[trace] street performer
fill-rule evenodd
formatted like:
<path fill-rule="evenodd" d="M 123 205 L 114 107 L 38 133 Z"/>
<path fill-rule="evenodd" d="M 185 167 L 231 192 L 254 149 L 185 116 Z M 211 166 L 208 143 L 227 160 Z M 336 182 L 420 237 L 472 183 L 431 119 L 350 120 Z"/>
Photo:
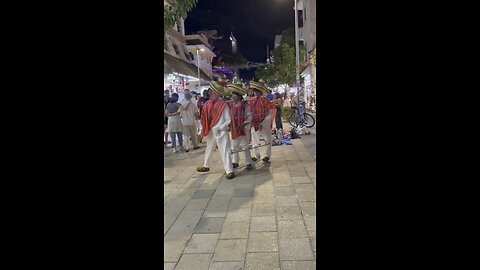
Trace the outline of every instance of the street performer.
<path fill-rule="evenodd" d="M 211 99 L 206 102 L 202 107 L 201 118 L 201 136 L 206 138 L 207 143 L 203 167 L 197 167 L 197 171 L 202 172 L 206 172 L 210 171 L 211 158 L 215 148 L 218 145 L 219 152 L 224 165 L 224 169 L 227 174 L 226 179 L 233 179 L 234 177 L 231 152 L 231 144 L 229 134 L 229 127 L 231 121 L 229 107 L 226 102 L 220 99 L 220 97 L 226 94 L 225 87 L 225 81 L 220 78 L 217 82 L 213 81 L 209 83 L 209 90 Z"/>
<path fill-rule="evenodd" d="M 243 96 L 247 91 L 243 88 L 241 82 L 234 83 L 227 86 L 231 93 L 231 98 L 232 102 L 229 101 L 231 121 L 230 127 L 232 140 L 232 150 L 235 152 L 232 154 L 233 168 L 239 167 L 239 152 L 244 152 L 245 156 L 246 168 L 250 170 L 254 169 L 249 147 L 250 137 L 250 123 L 253 117 L 248 102 L 243 100 Z"/>
<path fill-rule="evenodd" d="M 251 89 L 254 91 L 255 97 L 249 99 L 249 103 L 252 111 L 253 117 L 251 124 L 252 139 L 253 151 L 256 157 L 252 157 L 253 162 L 260 159 L 260 154 L 258 148 L 260 141 L 260 136 L 263 134 L 265 138 L 266 148 L 265 155 L 262 160 L 266 162 L 270 160 L 271 155 L 272 139 L 271 126 L 272 128 L 272 115 L 273 105 L 267 98 L 261 95 L 267 94 L 269 91 L 265 86 L 264 81 L 260 79 L 259 82 L 251 81 L 249 87 Z"/>

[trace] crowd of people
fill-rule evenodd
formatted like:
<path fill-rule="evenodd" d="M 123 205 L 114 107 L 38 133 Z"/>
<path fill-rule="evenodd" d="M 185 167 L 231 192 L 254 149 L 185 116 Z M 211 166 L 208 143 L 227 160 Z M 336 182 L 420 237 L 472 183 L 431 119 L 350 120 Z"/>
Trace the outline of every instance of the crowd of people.
<path fill-rule="evenodd" d="M 168 135 L 170 135 L 172 149 L 176 153 L 182 150 L 189 152 L 191 143 L 192 149 L 198 149 L 202 140 L 206 139 L 206 146 L 203 166 L 198 167 L 197 172 L 210 172 L 211 159 L 214 151 L 218 148 L 224 167 L 227 179 L 231 179 L 235 177 L 233 169 L 239 167 L 240 153 L 242 153 L 248 170 L 254 169 L 254 162 L 261 159 L 259 147 L 265 147 L 263 162 L 269 162 L 271 158 L 272 136 L 273 121 L 278 129 L 283 129 L 281 115 L 283 101 L 279 93 L 273 94 L 265 85 L 264 80 L 250 81 L 248 87 L 244 88 L 241 83 L 227 83 L 222 77 L 216 81 L 210 81 L 208 90 L 203 91 L 202 96 L 186 89 L 181 95 L 174 93 L 170 96 L 166 89 L 164 97 L 165 121 L 165 144 L 169 145 Z M 265 140 L 265 144 L 260 145 L 261 137 Z"/>

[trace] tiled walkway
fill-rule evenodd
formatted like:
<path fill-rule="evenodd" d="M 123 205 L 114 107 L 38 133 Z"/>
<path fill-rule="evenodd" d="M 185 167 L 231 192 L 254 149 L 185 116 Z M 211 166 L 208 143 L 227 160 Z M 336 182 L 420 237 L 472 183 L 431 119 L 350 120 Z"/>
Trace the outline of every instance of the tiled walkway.
<path fill-rule="evenodd" d="M 231 180 L 226 179 L 219 154 L 215 152 L 213 156 L 212 167 L 209 173 L 198 173 L 195 168 L 203 164 L 205 143 L 201 144 L 201 148 L 188 153 L 182 152 L 174 154 L 171 148 L 165 148 L 164 213 L 164 269 L 188 270 L 273 269 L 315 269 L 316 257 L 316 171 L 315 161 L 299 139 L 292 140 L 293 146 L 273 146 L 271 162 L 257 161 L 255 170 L 247 171 L 241 154 L 240 167 L 235 170 L 236 177 Z M 261 155 L 265 152 L 261 147 Z"/>

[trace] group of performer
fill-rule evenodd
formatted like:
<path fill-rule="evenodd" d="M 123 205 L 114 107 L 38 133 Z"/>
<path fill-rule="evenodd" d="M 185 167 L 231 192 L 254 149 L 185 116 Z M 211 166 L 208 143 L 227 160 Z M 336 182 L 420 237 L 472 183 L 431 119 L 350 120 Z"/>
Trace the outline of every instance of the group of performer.
<path fill-rule="evenodd" d="M 216 146 L 223 162 L 227 180 L 235 177 L 233 169 L 239 167 L 239 153 L 243 152 L 247 169 L 250 170 L 254 169 L 254 162 L 260 159 L 260 138 L 263 134 L 265 141 L 265 153 L 262 160 L 268 163 L 271 157 L 272 137 L 271 130 L 275 112 L 272 102 L 265 97 L 269 92 L 263 80 L 255 81 L 250 81 L 248 89 L 253 90 L 255 96 L 244 101 L 243 96 L 247 93 L 247 89 L 243 88 L 242 83 L 228 84 L 223 78 L 209 83 L 210 98 L 202 107 L 200 113 L 200 119 L 201 125 L 200 130 L 202 138 L 206 138 L 207 143 L 204 162 L 203 166 L 196 168 L 200 172 L 206 172 L 210 171 L 211 159 Z M 254 155 L 253 158 L 250 151 L 250 142 L 252 142 L 252 147 Z M 228 96 L 229 100 L 225 101 Z"/>

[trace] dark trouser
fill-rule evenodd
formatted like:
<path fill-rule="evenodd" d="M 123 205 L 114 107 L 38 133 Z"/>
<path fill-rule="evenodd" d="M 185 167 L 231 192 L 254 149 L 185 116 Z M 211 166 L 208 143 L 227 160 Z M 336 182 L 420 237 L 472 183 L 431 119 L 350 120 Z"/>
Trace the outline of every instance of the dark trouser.
<path fill-rule="evenodd" d="M 182 132 L 170 132 L 170 134 L 172 142 L 172 146 L 175 150 L 176 148 L 176 137 L 178 138 L 179 144 L 182 149 L 183 145 L 183 136 Z"/>
<path fill-rule="evenodd" d="M 276 114 L 275 113 L 275 118 L 276 128 L 279 129 L 283 129 L 283 127 L 281 117 L 281 111 L 282 113 L 281 107 L 277 107 Z"/>

